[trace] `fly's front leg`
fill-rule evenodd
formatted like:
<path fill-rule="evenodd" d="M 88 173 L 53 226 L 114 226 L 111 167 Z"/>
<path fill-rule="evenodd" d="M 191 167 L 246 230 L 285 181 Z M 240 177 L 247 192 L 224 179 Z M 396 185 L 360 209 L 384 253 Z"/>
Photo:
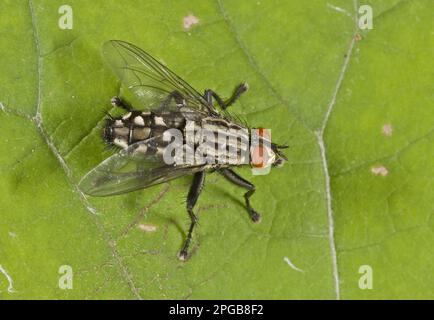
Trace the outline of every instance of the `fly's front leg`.
<path fill-rule="evenodd" d="M 228 107 L 234 103 L 241 95 L 242 94 L 248 90 L 249 88 L 247 83 L 242 83 L 236 87 L 232 95 L 229 99 L 225 101 L 226 107 Z"/>
<path fill-rule="evenodd" d="M 212 98 L 214 98 L 222 109 L 224 110 L 231 105 L 240 97 L 242 93 L 246 92 L 248 90 L 248 86 L 247 83 L 242 83 L 236 87 L 231 97 L 225 101 L 216 93 L 210 89 L 205 90 L 204 98 L 205 98 L 208 103 L 208 104 L 212 105 Z"/>
<path fill-rule="evenodd" d="M 251 206 L 250 201 L 250 197 L 254 194 L 255 190 L 255 186 L 251 183 L 240 176 L 232 170 L 228 168 L 224 168 L 219 170 L 219 171 L 226 179 L 235 184 L 248 190 L 244 195 L 247 210 L 252 221 L 256 223 L 260 221 L 261 217 L 259 213 L 254 210 Z"/>
<path fill-rule="evenodd" d="M 192 237 L 193 230 L 197 222 L 197 216 L 194 214 L 193 209 L 203 188 L 205 179 L 205 171 L 195 173 L 192 184 L 189 191 L 187 198 L 187 211 L 191 220 L 190 227 L 185 241 L 183 245 L 182 249 L 179 254 L 179 259 L 185 261 L 188 255 L 188 250 Z"/>
<path fill-rule="evenodd" d="M 118 107 L 131 112 L 133 110 L 132 106 L 127 103 L 128 102 L 123 101 L 120 97 L 116 96 L 111 99 L 111 103 L 114 107 Z"/>

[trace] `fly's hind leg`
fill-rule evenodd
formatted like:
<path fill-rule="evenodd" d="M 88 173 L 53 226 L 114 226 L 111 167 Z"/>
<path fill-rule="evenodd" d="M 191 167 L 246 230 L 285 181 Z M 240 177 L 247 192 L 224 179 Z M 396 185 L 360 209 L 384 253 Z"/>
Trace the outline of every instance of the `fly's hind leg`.
<path fill-rule="evenodd" d="M 212 105 L 212 98 L 214 98 L 222 109 L 224 110 L 234 103 L 241 95 L 243 93 L 247 91 L 248 87 L 247 83 L 243 83 L 239 85 L 238 85 L 233 92 L 230 98 L 225 101 L 216 93 L 210 89 L 205 90 L 205 92 L 204 97 L 209 104 Z"/>
<path fill-rule="evenodd" d="M 188 250 L 192 237 L 193 230 L 197 222 L 197 216 L 194 214 L 193 209 L 203 188 L 205 179 L 205 171 L 195 173 L 192 184 L 189 191 L 187 198 L 187 211 L 191 220 L 190 227 L 185 241 L 183 245 L 182 249 L 179 254 L 179 259 L 183 261 L 187 259 L 188 254 Z"/>
<path fill-rule="evenodd" d="M 226 179 L 235 184 L 248 190 L 244 195 L 247 210 L 252 221 L 256 223 L 260 221 L 261 217 L 260 214 L 253 209 L 250 203 L 250 197 L 254 194 L 255 190 L 255 186 L 251 183 L 240 176 L 232 170 L 228 168 L 219 169 L 219 173 L 221 173 Z"/>
<path fill-rule="evenodd" d="M 185 106 L 185 100 L 181 93 L 175 90 L 168 95 L 165 100 L 163 100 L 158 110 L 161 112 L 163 111 L 167 111 L 172 100 L 172 99 L 177 103 L 175 104 L 179 107 Z"/>
<path fill-rule="evenodd" d="M 111 99 L 111 103 L 114 107 L 118 107 L 131 112 L 133 109 L 131 105 L 121 99 L 120 97 L 116 96 Z"/>

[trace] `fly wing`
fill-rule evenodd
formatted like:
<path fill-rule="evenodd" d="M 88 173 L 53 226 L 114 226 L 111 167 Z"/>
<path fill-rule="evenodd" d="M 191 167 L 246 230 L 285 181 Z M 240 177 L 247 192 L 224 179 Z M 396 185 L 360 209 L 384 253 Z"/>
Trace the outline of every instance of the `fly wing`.
<path fill-rule="evenodd" d="M 156 154 L 152 155 L 147 154 L 142 151 L 153 147 L 155 138 L 135 143 L 113 155 L 102 162 L 84 176 L 79 183 L 79 188 L 86 194 L 94 196 L 105 196 L 121 194 L 144 188 L 171 180 L 185 175 L 194 173 L 203 170 L 203 165 L 168 165 L 164 163 L 162 156 Z"/>
<path fill-rule="evenodd" d="M 188 108 L 207 113 L 211 112 L 211 108 L 200 94 L 186 82 L 143 50 L 127 42 L 116 40 L 110 40 L 103 45 L 103 54 L 122 83 L 129 88 L 130 91 L 134 93 L 136 97 L 143 106 L 153 109 L 159 108 L 169 95 L 176 91 Z"/>

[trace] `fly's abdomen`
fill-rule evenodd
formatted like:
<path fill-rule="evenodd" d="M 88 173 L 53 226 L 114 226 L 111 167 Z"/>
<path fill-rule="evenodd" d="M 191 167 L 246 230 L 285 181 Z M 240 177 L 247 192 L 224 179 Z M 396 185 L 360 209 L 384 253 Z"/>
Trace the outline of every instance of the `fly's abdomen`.
<path fill-rule="evenodd" d="M 151 114 L 146 112 L 133 111 L 128 113 L 121 117 L 107 119 L 103 132 L 103 137 L 106 143 L 117 146 L 118 147 L 124 149 L 133 143 L 142 140 L 148 139 L 151 134 Z"/>
<path fill-rule="evenodd" d="M 103 133 L 103 137 L 106 143 L 116 146 L 123 149 L 127 148 L 129 145 L 152 138 L 156 140 L 162 140 L 163 133 L 168 129 L 175 128 L 183 130 L 185 123 L 185 119 L 178 113 L 166 113 L 157 115 L 156 113 L 152 112 L 132 111 L 121 117 L 107 119 Z M 158 143 L 161 148 L 163 143 Z"/>

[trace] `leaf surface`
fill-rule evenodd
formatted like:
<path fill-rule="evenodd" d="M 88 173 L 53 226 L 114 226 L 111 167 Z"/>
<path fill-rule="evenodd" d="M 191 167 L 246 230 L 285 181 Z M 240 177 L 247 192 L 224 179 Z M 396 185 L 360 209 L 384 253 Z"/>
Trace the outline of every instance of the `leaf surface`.
<path fill-rule="evenodd" d="M 433 163 L 434 98 L 432 1 L 366 1 L 374 10 L 373 30 L 358 30 L 356 19 L 359 3 L 348 1 L 175 1 L 68 1 L 73 11 L 73 30 L 63 30 L 58 27 L 60 1 L 35 0 L 27 2 L 5 0 L 0 3 L 1 49 L 0 101 L 1 105 L 0 178 L 0 299 L 58 298 L 63 299 L 244 298 L 248 299 L 433 298 L 434 281 L 431 276 L 434 208 Z M 84 174 L 110 154 L 101 141 L 100 130 L 106 113 L 111 110 L 110 97 L 120 94 L 129 97 L 100 55 L 101 44 L 113 38 L 133 42 L 167 65 L 201 92 L 208 87 L 227 97 L 235 85 L 246 80 L 251 89 L 231 108 L 253 125 L 272 129 L 273 141 L 289 144 L 287 165 L 264 176 L 252 176 L 249 167 L 237 170 L 258 187 L 251 203 L 262 216 L 262 223 L 253 225 L 244 209 L 242 190 L 227 183 L 222 177 L 210 173 L 197 207 L 200 223 L 194 235 L 191 260 L 183 264 L 177 258 L 189 224 L 184 202 L 191 178 L 187 177 L 144 190 L 109 198 L 86 197 L 76 185 Z M 73 290 L 62 290 L 59 286 L 61 265 L 72 266 Z M 373 290 L 361 290 L 359 267 L 368 265 L 373 271 Z M 183 17 L 197 17 L 199 22 L 185 29 Z"/>

